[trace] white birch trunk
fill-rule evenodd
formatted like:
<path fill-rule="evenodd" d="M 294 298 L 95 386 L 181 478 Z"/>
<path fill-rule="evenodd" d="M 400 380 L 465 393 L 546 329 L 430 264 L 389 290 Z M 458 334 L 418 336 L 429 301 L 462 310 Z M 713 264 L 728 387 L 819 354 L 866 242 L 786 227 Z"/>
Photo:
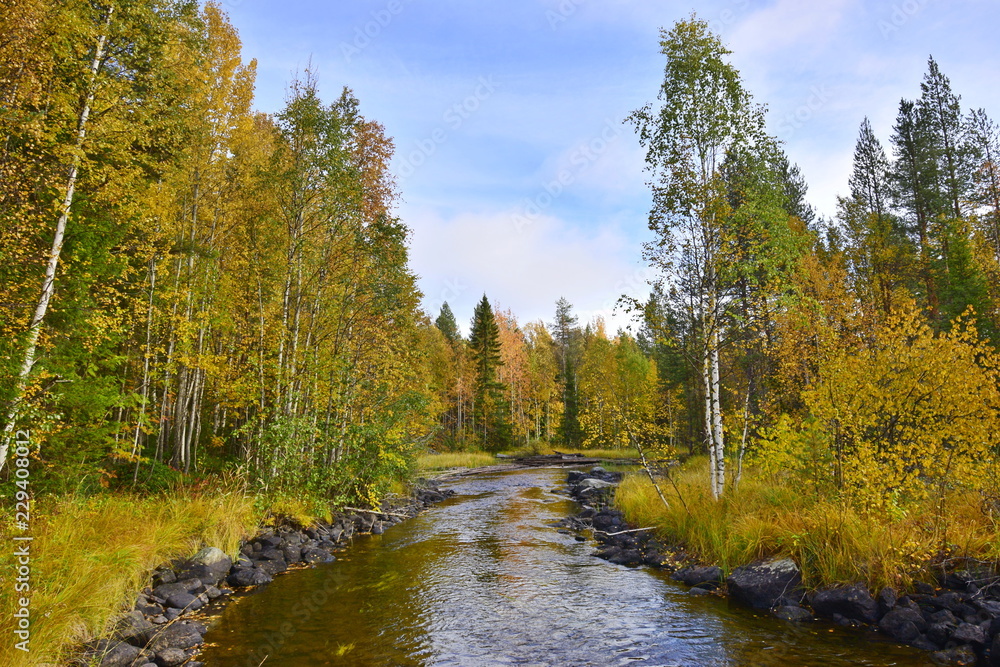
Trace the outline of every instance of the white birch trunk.
<path fill-rule="evenodd" d="M 6 417 L 3 434 L 0 438 L 0 471 L 5 464 L 10 443 L 13 438 L 28 380 L 36 360 L 37 347 L 43 322 L 54 291 L 54 283 L 75 192 L 90 112 L 95 98 L 98 74 L 105 56 L 105 49 L 114 7 L 109 7 L 95 49 L 89 71 L 90 79 L 89 88 L 78 118 L 77 129 L 65 192 L 60 205 L 60 211 L 39 298 L 29 325 L 24 354 L 12 399 Z"/>

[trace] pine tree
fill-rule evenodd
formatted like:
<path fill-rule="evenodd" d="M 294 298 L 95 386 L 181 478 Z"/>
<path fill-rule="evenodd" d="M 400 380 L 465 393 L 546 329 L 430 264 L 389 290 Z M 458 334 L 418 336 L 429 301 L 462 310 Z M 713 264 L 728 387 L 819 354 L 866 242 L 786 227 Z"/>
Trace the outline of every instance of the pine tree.
<path fill-rule="evenodd" d="M 928 62 L 928 70 L 921 85 L 921 96 L 917 103 L 917 111 L 925 124 L 932 157 L 936 163 L 938 178 L 936 186 L 940 209 L 934 212 L 956 219 L 962 218 L 971 183 L 971 170 L 963 136 L 963 121 L 959 96 L 952 91 L 949 79 L 941 73 L 936 61 L 931 57 Z"/>
<path fill-rule="evenodd" d="M 462 338 L 458 328 L 457 323 L 453 313 L 448 303 L 444 302 L 436 319 L 435 324 L 449 342 L 453 345 Z"/>

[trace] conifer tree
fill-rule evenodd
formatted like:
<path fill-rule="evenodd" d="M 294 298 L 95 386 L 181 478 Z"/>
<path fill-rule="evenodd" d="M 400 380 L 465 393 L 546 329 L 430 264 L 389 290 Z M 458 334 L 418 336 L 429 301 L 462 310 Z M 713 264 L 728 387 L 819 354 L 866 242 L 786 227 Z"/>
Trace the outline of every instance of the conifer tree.
<path fill-rule="evenodd" d="M 445 301 L 442 306 L 439 314 L 435 321 L 436 326 L 450 343 L 454 345 L 457 341 L 461 339 L 461 335 L 458 329 L 457 323 L 449 304 Z"/>

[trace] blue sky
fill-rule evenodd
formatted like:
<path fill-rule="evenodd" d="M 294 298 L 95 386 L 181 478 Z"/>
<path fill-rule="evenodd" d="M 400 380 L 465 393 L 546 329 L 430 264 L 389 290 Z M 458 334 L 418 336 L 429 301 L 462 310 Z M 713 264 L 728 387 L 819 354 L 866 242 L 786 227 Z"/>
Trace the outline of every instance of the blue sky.
<path fill-rule="evenodd" d="M 629 112 L 656 97 L 664 62 L 658 51 L 659 30 L 696 11 L 725 41 L 749 91 L 769 108 L 769 125 L 810 185 L 809 200 L 823 215 L 833 216 L 837 194 L 845 194 L 858 127 L 867 114 L 886 148 L 900 98 L 916 98 L 929 55 L 933 55 L 968 109 L 981 107 L 1000 121 L 1000 61 L 996 39 L 1000 5 L 992 0 L 898 0 L 892 3 L 857 0 L 717 0 L 680 2 L 645 0 L 507 0 L 493 3 L 450 0 L 229 0 L 222 3 L 243 39 L 245 58 L 258 58 L 257 108 L 270 113 L 282 108 L 288 80 L 311 61 L 325 99 L 333 100 L 345 84 L 354 90 L 364 115 L 381 122 L 397 144 L 396 170 L 402 197 L 397 213 L 412 228 L 411 261 L 432 316 L 446 299 L 466 332 L 474 304 L 485 293 L 496 306 L 514 311 L 521 321 L 551 320 L 558 297 L 570 299 L 582 323 L 600 314 L 615 328 L 628 320 L 611 312 L 619 294 L 645 295 L 649 273 L 640 259 L 650 201 L 641 152 L 632 129 L 621 122 Z"/>

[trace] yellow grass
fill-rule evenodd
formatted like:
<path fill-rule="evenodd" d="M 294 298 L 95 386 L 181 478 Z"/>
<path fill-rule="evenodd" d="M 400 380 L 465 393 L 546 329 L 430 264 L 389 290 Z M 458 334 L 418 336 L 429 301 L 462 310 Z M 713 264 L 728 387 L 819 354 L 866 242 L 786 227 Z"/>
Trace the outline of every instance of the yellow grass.
<path fill-rule="evenodd" d="M 417 459 L 417 467 L 419 471 L 430 471 L 454 468 L 468 468 L 492 465 L 496 465 L 498 461 L 494 455 L 482 452 L 447 452 L 443 453 L 430 453 L 419 455 Z"/>
<path fill-rule="evenodd" d="M 4 593 L 0 598 L 0 633 L 7 644 L 0 653 L 0 664 L 15 667 L 45 664 L 64 664 L 72 646 L 101 635 L 110 623 L 147 583 L 151 569 L 176 557 L 189 556 L 203 546 L 216 546 L 234 555 L 241 539 L 259 525 L 264 513 L 254 509 L 254 499 L 238 492 L 218 492 L 195 495 L 180 491 L 167 495 L 143 498 L 129 495 L 109 495 L 83 499 L 71 497 L 36 504 L 32 518 L 30 623 L 30 654 L 12 649 L 14 601 L 13 582 L 8 576 L 14 565 L 7 547 L 0 559 L 4 574 Z M 10 546 L 14 542 L 8 537 L 3 544 Z"/>
<path fill-rule="evenodd" d="M 992 561 L 1000 557 L 1000 539 L 995 522 L 981 512 L 978 496 L 956 492 L 950 497 L 946 529 L 934 521 L 931 505 L 914 506 L 891 516 L 885 513 L 865 515 L 841 501 L 804 496 L 797 484 L 777 485 L 747 472 L 739 490 L 728 494 L 721 502 L 712 501 L 707 486 L 707 463 L 699 458 L 673 474 L 678 490 L 665 480 L 659 484 L 671 507 L 666 510 L 645 474 L 629 474 L 616 493 L 616 502 L 631 522 L 644 526 L 657 526 L 662 537 L 675 545 L 682 545 L 704 561 L 717 564 L 727 571 L 760 557 L 778 555 L 791 557 L 801 566 L 806 585 L 813 586 L 864 581 L 874 590 L 885 585 L 907 588 L 914 580 L 931 580 L 931 565 L 942 558 L 971 557 Z"/>

